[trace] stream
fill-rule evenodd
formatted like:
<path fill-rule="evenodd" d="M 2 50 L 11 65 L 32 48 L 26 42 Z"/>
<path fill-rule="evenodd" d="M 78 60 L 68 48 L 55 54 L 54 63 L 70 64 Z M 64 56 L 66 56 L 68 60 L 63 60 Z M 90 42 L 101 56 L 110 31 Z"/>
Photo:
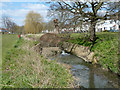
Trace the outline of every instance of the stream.
<path fill-rule="evenodd" d="M 118 76 L 110 72 L 104 70 L 98 65 L 93 65 L 84 61 L 84 60 L 76 56 L 66 53 L 63 50 L 62 54 L 56 57 L 49 58 L 52 60 L 56 60 L 61 63 L 64 63 L 69 65 L 73 67 L 70 69 L 72 74 L 75 79 L 74 84 L 75 82 L 75 87 L 77 87 L 81 86 L 85 88 L 120 88 L 118 82 Z"/>

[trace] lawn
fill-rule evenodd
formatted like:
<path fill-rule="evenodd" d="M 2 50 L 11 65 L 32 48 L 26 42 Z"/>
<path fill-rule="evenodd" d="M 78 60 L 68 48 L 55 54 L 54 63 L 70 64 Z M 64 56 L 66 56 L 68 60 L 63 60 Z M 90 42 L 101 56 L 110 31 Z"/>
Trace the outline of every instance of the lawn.
<path fill-rule="evenodd" d="M 3 34 L 2 37 L 2 57 L 4 58 L 7 51 L 9 51 L 14 45 L 17 41 L 18 39 L 18 35 L 10 34 Z"/>
<path fill-rule="evenodd" d="M 64 66 L 59 64 L 55 61 L 51 61 L 46 59 L 42 56 L 38 54 L 38 53 L 34 51 L 32 47 L 36 44 L 34 41 L 26 41 L 22 39 L 21 40 L 16 42 L 16 43 L 11 45 L 11 48 L 13 45 L 13 48 L 9 49 L 8 53 L 7 50 L 3 60 L 2 71 L 3 69 L 2 76 L 2 82 L 1 86 L 4 88 L 63 88 L 67 87 L 71 88 L 73 84 L 73 80 L 72 76 L 69 71 Z"/>
<path fill-rule="evenodd" d="M 11 50 L 13 47 L 14 46 L 18 39 L 18 36 L 17 35 L 0 34 L 0 75 L 2 75 L 2 65 L 4 65 L 4 64 L 2 64 L 2 62 L 5 59 L 5 57 L 8 51 Z M 1 76 L 0 76 L 0 84 L 2 80 Z M 2 86 L 0 85 L 0 86 Z M 0 88 L 1 88 L 1 87 Z"/>
<path fill-rule="evenodd" d="M 98 63 L 105 68 L 107 68 L 111 70 L 112 72 L 116 73 L 120 73 L 119 71 L 118 58 L 119 55 L 118 52 L 119 54 L 118 49 L 118 35 L 119 37 L 118 33 L 110 32 L 98 32 L 100 33 L 96 33 L 97 39 L 94 46 L 91 49 L 91 51 L 95 52 L 95 56 L 98 57 L 99 57 L 99 59 Z M 89 47 L 93 45 L 92 44 L 89 40 L 89 35 L 87 36 L 86 34 L 82 33 L 83 34 L 79 33 L 75 33 L 71 34 L 71 40 L 69 40 L 69 42 L 85 46 Z"/>

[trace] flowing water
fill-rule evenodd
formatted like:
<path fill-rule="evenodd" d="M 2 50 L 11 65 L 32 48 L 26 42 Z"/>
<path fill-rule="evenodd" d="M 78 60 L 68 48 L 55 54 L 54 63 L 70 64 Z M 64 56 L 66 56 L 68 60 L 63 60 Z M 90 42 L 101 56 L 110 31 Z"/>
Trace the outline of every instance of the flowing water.
<path fill-rule="evenodd" d="M 118 76 L 117 76 L 114 74 L 110 72 L 103 70 L 100 66 L 96 65 L 93 65 L 89 63 L 86 63 L 84 60 L 73 55 L 68 54 L 63 51 L 61 55 L 56 57 L 52 57 L 51 59 L 53 60 L 54 59 L 61 63 L 64 63 L 69 65 L 73 67 L 71 67 L 71 72 L 72 74 L 75 79 L 75 87 L 81 86 L 85 88 L 117 88 L 119 87 L 120 89 L 118 82 Z"/>

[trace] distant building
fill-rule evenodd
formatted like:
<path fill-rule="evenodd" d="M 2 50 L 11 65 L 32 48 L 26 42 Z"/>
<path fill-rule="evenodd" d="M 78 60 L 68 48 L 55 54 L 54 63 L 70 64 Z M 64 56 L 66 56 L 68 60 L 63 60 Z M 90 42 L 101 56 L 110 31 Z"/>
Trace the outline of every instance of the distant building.
<path fill-rule="evenodd" d="M 107 31 L 112 30 L 119 30 L 120 21 L 118 20 L 105 20 L 98 22 L 96 25 L 96 32 L 100 32 L 105 30 L 109 30 Z"/>
<path fill-rule="evenodd" d="M 7 29 L 1 28 L 0 29 L 0 33 L 4 34 L 8 34 L 9 33 Z"/>

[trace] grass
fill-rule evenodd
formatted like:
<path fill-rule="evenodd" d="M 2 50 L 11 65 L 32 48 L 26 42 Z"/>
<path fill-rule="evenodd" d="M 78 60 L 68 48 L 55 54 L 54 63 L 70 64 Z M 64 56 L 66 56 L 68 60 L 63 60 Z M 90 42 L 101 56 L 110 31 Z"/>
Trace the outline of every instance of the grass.
<path fill-rule="evenodd" d="M 89 37 L 90 36 L 86 33 L 80 33 L 82 34 L 76 33 L 74 33 L 70 35 L 70 39 L 71 38 L 68 42 L 81 45 L 86 46 L 92 46 L 92 42 L 90 42 Z"/>
<path fill-rule="evenodd" d="M 30 38 L 34 38 L 38 40 L 43 34 L 42 33 L 40 34 L 28 34 L 27 37 Z"/>
<path fill-rule="evenodd" d="M 34 42 L 30 41 L 29 42 L 22 39 L 19 41 L 17 41 L 17 42 L 12 49 L 8 51 L 3 61 L 3 69 L 2 67 L 3 73 L 2 78 L 2 82 L 1 86 L 4 88 L 62 88 L 69 87 L 71 88 L 73 84 L 73 81 L 72 76 L 68 70 L 64 67 L 56 62 L 57 61 L 52 61 L 48 60 L 41 56 L 33 50 L 33 48 Z"/>
<path fill-rule="evenodd" d="M 18 40 L 18 36 L 17 35 L 0 34 L 0 42 L 2 43 L 0 44 L 0 55 L 1 55 L 0 57 L 2 57 L 0 58 L 0 70 L 1 72 L 0 72 L 0 75 L 2 75 L 2 60 L 5 59 L 6 53 L 9 51 L 17 41 Z M 1 78 L 2 76 L 0 76 Z M 0 81 L 2 81 L 1 79 Z M 0 85 L 1 86 L 1 85 Z M 0 88 L 1 88 L 1 87 Z"/>
<path fill-rule="evenodd" d="M 96 34 L 98 38 L 95 43 L 96 44 L 92 47 L 91 51 L 95 52 L 95 56 L 99 57 L 99 59 L 98 63 L 104 67 L 104 68 L 108 68 L 109 69 L 113 72 L 116 73 L 120 73 L 119 71 L 118 58 L 118 35 L 119 37 L 118 33 L 102 32 L 98 33 L 96 33 Z M 85 37 L 86 34 L 81 33 L 83 34 L 77 33 L 73 33 L 72 35 L 71 33 L 71 38 L 73 39 L 69 40 L 69 42 L 81 45 L 90 47 L 92 44 L 88 39 L 90 37 Z"/>
<path fill-rule="evenodd" d="M 11 35 L 7 34 L 3 34 L 2 37 L 2 57 L 4 58 L 7 51 L 9 51 L 17 41 L 18 39 L 18 35 L 10 34 Z"/>

